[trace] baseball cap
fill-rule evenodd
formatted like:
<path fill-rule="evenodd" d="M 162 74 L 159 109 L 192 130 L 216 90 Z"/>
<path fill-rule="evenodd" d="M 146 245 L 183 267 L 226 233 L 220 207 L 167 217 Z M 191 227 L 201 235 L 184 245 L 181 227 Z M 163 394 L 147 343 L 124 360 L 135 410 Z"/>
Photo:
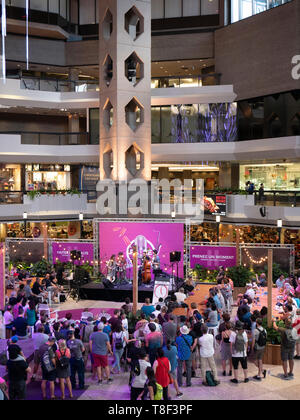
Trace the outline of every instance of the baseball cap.
<path fill-rule="evenodd" d="M 19 341 L 18 336 L 14 336 L 11 338 L 11 342 L 13 343 L 17 343 Z"/>

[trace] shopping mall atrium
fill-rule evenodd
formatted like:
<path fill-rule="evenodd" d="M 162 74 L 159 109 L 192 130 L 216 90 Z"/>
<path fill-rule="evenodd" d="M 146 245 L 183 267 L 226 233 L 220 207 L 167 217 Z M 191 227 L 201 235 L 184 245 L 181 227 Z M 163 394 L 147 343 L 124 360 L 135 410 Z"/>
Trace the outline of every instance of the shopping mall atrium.
<path fill-rule="evenodd" d="M 218 308 L 219 320 L 229 311 L 233 326 L 239 317 L 239 305 L 254 280 L 255 296 L 249 304 L 252 312 L 267 307 L 266 328 L 275 330 L 271 321 L 285 316 L 285 283 L 279 289 L 274 283 L 283 276 L 294 290 L 293 299 L 299 301 L 297 287 L 300 274 L 300 0 L 2 0 L 1 18 L 0 123 L 0 310 L 15 307 L 23 283 L 33 287 L 37 278 L 42 278 L 41 299 L 27 290 L 27 300 L 34 295 L 37 320 L 47 315 L 50 327 L 60 322 L 64 328 L 68 311 L 79 330 L 91 316 L 97 325 L 103 315 L 108 319 L 128 298 L 133 305 L 131 312 L 138 323 L 147 298 L 156 305 L 162 298 L 178 324 L 178 341 L 184 329 L 193 330 L 194 310 L 205 320 L 208 302 L 220 288 L 232 281 L 232 308 Z M 172 399 L 254 399 L 259 396 L 264 399 L 299 399 L 300 367 L 295 360 L 294 382 L 281 381 L 282 362 L 274 349 L 280 342 L 268 341 L 268 354 L 264 356 L 267 375 L 259 385 L 253 380 L 236 388 L 222 367 L 214 325 L 207 323 L 213 336 L 220 385 L 210 390 L 198 366 L 203 357 L 198 340 L 192 362 L 192 389 L 185 389 L 185 377 L 190 381 L 187 362 L 184 379 L 179 372 L 173 385 L 162 384 L 165 400 L 167 391 Z M 128 400 L 135 398 L 128 387 L 129 371 L 124 353 L 121 358 L 121 374 L 114 374 L 112 383 L 99 386 L 87 367 L 84 384 L 73 399 Z M 10 399 L 41 399 L 45 396 L 40 387 L 40 370 L 34 383 L 28 370 L 27 395 L 6 391 Z M 38 331 L 36 325 L 27 324 L 26 338 L 18 339 L 32 372 L 33 336 Z M 199 190 L 204 203 L 197 217 L 182 210 L 180 193 L 188 184 L 192 207 L 197 209 Z M 13 325 L 0 315 L 0 356 L 7 338 L 18 336 Z M 120 370 L 120 362 L 112 327 L 110 365 Z M 136 327 L 130 321 L 121 325 L 127 336 L 125 345 L 127 357 L 130 338 Z M 169 198 L 157 212 L 153 211 L 153 184 L 159 199 Z M 91 351 L 94 373 L 108 368 Z M 184 305 L 172 307 L 174 293 L 183 293 L 186 299 Z M 150 361 L 154 357 L 145 334 L 145 345 Z M 8 383 L 13 382 L 0 365 L 0 375 Z M 256 375 L 257 367 L 249 361 L 249 375 Z M 148 386 L 150 398 L 159 391 Z M 110 201 L 108 190 L 116 196 L 116 203 Z M 47 283 L 47 273 L 51 274 L 54 283 Z M 299 344 L 295 356 L 300 358 Z M 74 391 L 73 366 L 71 380 Z M 168 184 L 169 194 L 163 194 Z"/>

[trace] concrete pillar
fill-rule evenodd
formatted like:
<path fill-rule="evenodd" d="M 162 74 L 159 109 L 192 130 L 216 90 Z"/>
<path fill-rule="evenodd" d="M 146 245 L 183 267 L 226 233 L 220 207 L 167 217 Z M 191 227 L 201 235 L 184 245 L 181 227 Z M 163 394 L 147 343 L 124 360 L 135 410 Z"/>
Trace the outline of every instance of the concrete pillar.
<path fill-rule="evenodd" d="M 151 181 L 151 0 L 108 0 L 99 2 L 99 30 L 100 106 L 100 181 L 109 178 L 118 181 L 125 181 L 134 178 L 140 178 Z M 137 61 L 141 70 L 136 84 L 136 78 L 126 77 L 126 60 L 130 57 Z M 138 163 L 132 167 L 132 153 L 136 154 L 142 163 L 140 168 Z M 113 162 L 113 168 L 106 164 L 107 160 Z M 126 166 L 126 155 L 130 161 Z M 105 158 L 109 155 L 110 159 Z"/>
<path fill-rule="evenodd" d="M 226 189 L 239 189 L 239 164 L 232 164 L 228 162 L 223 162 L 220 164 L 219 179 L 219 188 Z"/>
<path fill-rule="evenodd" d="M 160 180 L 165 179 L 169 179 L 169 168 L 167 167 L 159 167 L 158 174 L 159 181 Z"/>
<path fill-rule="evenodd" d="M 78 133 L 80 132 L 79 115 L 80 114 L 69 114 L 68 119 L 68 129 L 69 133 Z"/>

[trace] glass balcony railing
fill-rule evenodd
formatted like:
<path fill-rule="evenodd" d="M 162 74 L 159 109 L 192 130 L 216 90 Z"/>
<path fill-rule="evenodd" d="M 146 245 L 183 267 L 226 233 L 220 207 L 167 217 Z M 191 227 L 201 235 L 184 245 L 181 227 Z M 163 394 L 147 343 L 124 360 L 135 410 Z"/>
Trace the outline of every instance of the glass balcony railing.
<path fill-rule="evenodd" d="M 0 132 L 0 135 L 21 135 L 21 144 L 26 145 L 62 145 L 87 145 L 92 144 L 91 141 L 90 133 L 85 132 L 75 133 L 65 133 L 27 132 L 15 132 L 12 131 L 8 132 Z"/>
<path fill-rule="evenodd" d="M 151 79 L 151 89 L 162 88 L 177 88 L 194 87 L 209 86 L 220 85 L 220 80 L 221 74 L 217 73 L 211 73 L 211 74 L 195 76 L 165 77 L 159 77 Z"/>
<path fill-rule="evenodd" d="M 21 89 L 32 90 L 44 91 L 51 92 L 78 92 L 99 91 L 99 84 L 97 81 L 85 80 L 73 81 L 69 80 L 53 79 L 44 79 L 29 77 L 22 77 L 20 80 L 20 85 Z"/>

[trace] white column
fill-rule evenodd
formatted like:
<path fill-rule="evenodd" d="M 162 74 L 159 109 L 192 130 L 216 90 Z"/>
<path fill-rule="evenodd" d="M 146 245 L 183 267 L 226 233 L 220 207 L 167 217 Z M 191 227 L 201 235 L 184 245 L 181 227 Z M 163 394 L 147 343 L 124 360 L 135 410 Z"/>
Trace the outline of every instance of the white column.
<path fill-rule="evenodd" d="M 100 2 L 99 10 L 100 14 L 99 20 L 100 70 L 100 180 L 109 177 L 117 181 L 129 180 L 133 178 L 151 179 L 151 0 L 108 0 Z M 138 165 L 134 165 L 135 175 L 126 168 L 126 152 L 133 146 L 143 157 L 140 171 Z M 138 83 L 134 84 L 136 77 L 126 77 L 126 61 L 132 54 L 137 66 Z M 110 175 L 105 167 L 110 160 L 104 156 L 112 153 L 113 168 Z M 125 107 L 129 105 L 126 119 Z M 132 152 L 127 162 L 132 161 Z M 132 68 L 132 63 L 128 67 Z"/>

